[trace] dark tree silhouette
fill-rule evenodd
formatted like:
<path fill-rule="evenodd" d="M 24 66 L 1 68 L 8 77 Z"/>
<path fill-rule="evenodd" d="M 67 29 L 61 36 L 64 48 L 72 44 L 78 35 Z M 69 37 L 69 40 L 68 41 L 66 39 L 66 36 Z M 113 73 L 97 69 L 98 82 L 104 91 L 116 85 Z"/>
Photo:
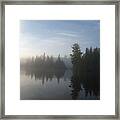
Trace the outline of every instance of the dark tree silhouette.
<path fill-rule="evenodd" d="M 82 57 L 82 53 L 78 44 L 76 42 L 74 45 L 73 43 L 72 50 L 72 54 L 70 54 L 71 58 L 71 61 L 73 65 L 73 74 L 77 77 L 79 77 L 79 73 L 81 70 L 79 69 L 81 69 L 80 65 L 81 67 Z"/>
<path fill-rule="evenodd" d="M 88 92 L 91 96 L 92 92 L 99 100 L 100 90 L 100 49 L 98 48 L 94 48 L 94 50 L 91 46 L 90 49 L 86 48 L 86 50 L 84 54 L 83 55 L 78 44 L 73 44 L 72 49 L 72 54 L 70 54 L 72 63 L 73 65 L 73 75 L 71 79 L 71 83 L 70 87 L 72 87 L 72 97 L 73 99 L 77 99 L 77 97 L 81 89 L 80 83 L 81 84 L 82 84 L 85 89 L 86 93 L 86 97 L 88 94 Z"/>

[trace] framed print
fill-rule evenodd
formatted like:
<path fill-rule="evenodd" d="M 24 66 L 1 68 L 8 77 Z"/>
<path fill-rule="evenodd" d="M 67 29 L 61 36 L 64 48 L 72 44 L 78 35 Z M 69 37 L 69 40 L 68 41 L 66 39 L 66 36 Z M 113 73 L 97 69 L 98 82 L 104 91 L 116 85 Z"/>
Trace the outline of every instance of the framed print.
<path fill-rule="evenodd" d="M 90 118 L 88 119 L 108 118 L 119 119 L 119 99 L 118 95 L 119 81 L 118 72 L 119 42 L 119 1 L 109 1 L 14 1 L 16 2 L 10 1 L 2 2 L 1 23 L 1 54 L 1 103 L 1 118 L 6 119 L 44 119 L 81 119 Z"/>

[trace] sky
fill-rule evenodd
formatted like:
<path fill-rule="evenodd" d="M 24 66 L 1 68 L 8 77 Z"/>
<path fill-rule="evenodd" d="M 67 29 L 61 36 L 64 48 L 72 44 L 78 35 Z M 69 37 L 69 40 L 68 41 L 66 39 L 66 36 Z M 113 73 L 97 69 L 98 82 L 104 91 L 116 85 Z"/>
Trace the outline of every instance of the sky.
<path fill-rule="evenodd" d="M 98 20 L 21 20 L 20 23 L 20 57 L 24 58 L 38 55 L 43 55 L 44 53 L 51 56 L 51 55 L 56 57 L 57 56 L 60 54 L 61 56 L 65 56 L 65 55 L 69 56 L 72 50 L 72 48 L 71 48 L 74 43 L 78 43 L 82 52 L 84 52 L 86 48 L 90 48 L 91 47 L 95 48 L 96 47 L 100 48 L 100 21 Z"/>

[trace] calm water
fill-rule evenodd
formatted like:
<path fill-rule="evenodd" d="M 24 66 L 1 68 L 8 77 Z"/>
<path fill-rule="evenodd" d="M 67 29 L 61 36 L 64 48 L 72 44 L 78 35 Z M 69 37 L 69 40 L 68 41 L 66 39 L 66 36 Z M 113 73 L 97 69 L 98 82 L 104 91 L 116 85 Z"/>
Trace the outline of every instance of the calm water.
<path fill-rule="evenodd" d="M 98 99 L 99 100 L 100 98 L 98 92 L 99 94 L 99 89 L 93 81 L 92 85 L 90 82 L 86 82 L 74 80 L 74 79 L 72 76 L 72 72 L 71 70 L 61 71 L 56 71 L 56 73 L 51 72 L 53 71 L 42 72 L 35 70 L 37 71 L 27 71 L 21 70 L 20 81 L 20 99 L 23 100 L 73 100 L 71 99 L 78 100 L 94 100 Z"/>

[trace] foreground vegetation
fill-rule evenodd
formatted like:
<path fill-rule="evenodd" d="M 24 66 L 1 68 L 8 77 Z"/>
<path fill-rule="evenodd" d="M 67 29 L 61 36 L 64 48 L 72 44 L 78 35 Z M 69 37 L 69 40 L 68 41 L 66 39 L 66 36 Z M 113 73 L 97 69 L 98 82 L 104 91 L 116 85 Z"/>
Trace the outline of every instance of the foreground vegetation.
<path fill-rule="evenodd" d="M 71 83 L 70 88 L 71 86 L 73 90 L 72 91 L 72 95 L 73 99 L 76 99 L 81 88 L 81 83 L 85 89 L 86 93 L 86 97 L 88 93 L 91 94 L 92 94 L 93 91 L 93 93 L 96 97 L 97 95 L 99 100 L 100 92 L 100 49 L 98 48 L 94 48 L 93 50 L 92 46 L 89 50 L 87 47 L 85 53 L 82 53 L 78 44 L 74 44 L 72 47 L 72 54 L 70 54 L 72 63 L 73 65 L 73 75 L 71 79 Z"/>

